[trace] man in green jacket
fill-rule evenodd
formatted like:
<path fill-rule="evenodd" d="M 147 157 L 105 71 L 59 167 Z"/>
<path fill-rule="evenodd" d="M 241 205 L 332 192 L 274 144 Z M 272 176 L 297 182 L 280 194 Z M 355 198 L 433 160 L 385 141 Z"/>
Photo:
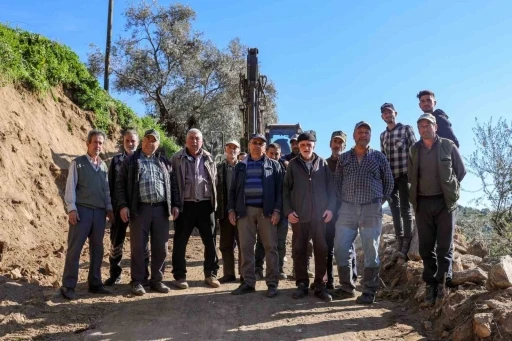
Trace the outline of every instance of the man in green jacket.
<path fill-rule="evenodd" d="M 430 305 L 435 304 L 436 299 L 442 300 L 445 294 L 445 286 L 450 287 L 452 272 L 453 248 L 453 239 L 455 227 L 455 211 L 460 193 L 460 184 L 466 173 L 465 167 L 459 152 L 453 141 L 437 136 L 436 118 L 431 114 L 426 113 L 420 116 L 417 122 L 421 140 L 417 142 L 411 147 L 408 162 L 408 178 L 411 185 L 409 199 L 415 211 L 419 242 L 419 252 L 424 264 L 423 279 L 427 284 L 425 303 Z"/>
<path fill-rule="evenodd" d="M 307 250 L 310 236 L 313 241 L 313 245 L 315 264 L 315 296 L 325 301 L 331 301 L 333 297 L 327 292 L 324 278 L 327 268 L 326 262 L 328 249 L 326 239 L 326 224 L 333 218 L 333 213 L 336 208 L 336 195 L 333 184 L 333 177 L 326 161 L 313 152 L 315 147 L 316 139 L 314 135 L 309 133 L 301 133 L 298 138 L 300 154 L 289 162 L 283 185 L 283 202 L 284 212 L 292 226 L 292 231 L 295 236 L 293 245 L 294 253 L 294 265 L 297 289 L 292 298 L 302 298 L 308 294 L 309 278 L 307 270 L 308 259 Z"/>

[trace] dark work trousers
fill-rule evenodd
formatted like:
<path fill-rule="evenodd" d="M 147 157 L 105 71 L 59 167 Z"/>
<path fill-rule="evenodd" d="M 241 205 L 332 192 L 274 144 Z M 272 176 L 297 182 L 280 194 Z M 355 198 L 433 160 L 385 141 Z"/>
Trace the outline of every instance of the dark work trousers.
<path fill-rule="evenodd" d="M 240 274 L 240 263 L 241 261 L 240 244 L 237 227 L 231 224 L 227 217 L 224 219 L 219 219 L 220 235 L 220 250 L 222 255 L 223 265 L 223 270 L 224 276 L 235 276 L 235 263 L 234 250 L 236 245 L 238 252 L 238 269 Z"/>
<path fill-rule="evenodd" d="M 151 248 L 151 271 L 150 284 L 161 282 L 163 278 L 165 266 L 165 261 L 168 254 L 169 228 L 169 220 L 167 203 L 163 203 L 155 205 L 139 203 L 138 208 L 138 214 L 130 217 L 131 273 L 131 282 L 132 286 L 142 284 L 147 272 L 145 257 L 148 241 L 150 242 Z"/>
<path fill-rule="evenodd" d="M 313 244 L 310 236 L 308 243 L 307 253 L 308 259 L 307 257 L 308 266 L 313 254 Z M 292 245 L 291 255 L 292 259 L 295 259 L 295 251 L 293 247 L 293 246 L 295 243 L 295 241 L 296 235 L 292 233 Z M 293 225 L 292 227 L 292 231 L 293 233 Z"/>
<path fill-rule="evenodd" d="M 427 284 L 433 285 L 442 283 L 446 275 L 446 281 L 450 281 L 452 277 L 453 241 L 455 226 L 455 211 L 448 212 L 444 199 L 441 195 L 433 197 L 418 197 L 416 215 L 416 223 L 418 231 L 419 252 L 424 264 L 423 279 Z"/>
<path fill-rule="evenodd" d="M 292 230 L 295 237 L 295 241 L 292 247 L 294 250 L 294 267 L 295 271 L 296 285 L 303 283 L 308 287 L 309 285 L 308 266 L 308 244 L 310 239 L 312 239 L 315 264 L 315 275 L 314 282 L 317 290 L 325 287 L 324 276 L 325 275 L 327 266 L 326 261 L 327 256 L 326 229 L 326 225 L 321 218 L 319 219 L 315 219 L 309 222 L 292 224 Z"/>
<path fill-rule="evenodd" d="M 121 263 L 123 252 L 123 247 L 129 222 L 124 223 L 120 217 L 120 210 L 115 210 L 115 217 L 110 229 L 110 238 L 111 246 L 109 258 L 110 268 L 110 278 L 119 278 L 122 272 Z M 148 244 L 146 244 L 145 253 L 145 258 L 146 272 L 145 279 L 149 279 L 149 251 Z"/>
<path fill-rule="evenodd" d="M 327 255 L 327 283 L 334 285 L 333 263 L 334 255 L 334 250 L 336 223 L 338 217 L 336 212 L 333 217 L 329 223 L 326 223 L 326 241 L 328 250 Z M 352 274 L 354 282 L 357 281 L 357 262 L 355 249 L 355 245 L 353 243 L 352 245 L 350 254 L 352 258 L 351 260 L 352 266 Z"/>
<path fill-rule="evenodd" d="M 210 199 L 196 202 L 185 201 L 183 209 L 175 223 L 175 231 L 173 243 L 172 263 L 173 267 L 173 275 L 176 280 L 186 279 L 186 262 L 185 258 L 187 245 L 194 228 L 198 228 L 204 247 L 204 261 L 203 265 L 205 277 L 217 276 L 217 272 L 219 268 L 216 247 L 216 236 L 214 214 Z"/>
<path fill-rule="evenodd" d="M 89 287 L 97 287 L 102 285 L 101 276 L 101 268 L 103 256 L 103 240 L 106 222 L 106 209 L 93 209 L 77 205 L 77 211 L 79 219 L 76 225 L 69 225 L 68 240 L 68 249 L 66 254 L 62 285 L 68 288 L 75 288 L 78 280 L 80 256 L 83 247 L 87 239 L 89 239 L 89 255 L 90 253 L 88 280 Z"/>
<path fill-rule="evenodd" d="M 395 235 L 407 238 L 412 238 L 412 212 L 411 205 L 409 201 L 409 189 L 408 176 L 405 174 L 394 179 L 394 188 L 388 202 L 390 209 L 392 213 Z"/>
<path fill-rule="evenodd" d="M 288 218 L 282 218 L 279 222 L 277 226 L 277 234 L 278 242 L 277 246 L 279 259 L 279 269 L 281 270 L 284 265 L 284 258 L 286 255 L 286 240 L 288 232 Z M 263 269 L 265 257 L 265 250 L 259 234 L 258 232 L 255 253 L 255 269 Z"/>

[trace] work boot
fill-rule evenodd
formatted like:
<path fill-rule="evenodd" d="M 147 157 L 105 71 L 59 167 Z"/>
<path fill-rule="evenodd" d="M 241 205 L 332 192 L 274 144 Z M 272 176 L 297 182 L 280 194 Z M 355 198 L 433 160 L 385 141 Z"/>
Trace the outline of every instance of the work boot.
<path fill-rule="evenodd" d="M 341 299 L 340 300 L 353 298 L 355 297 L 355 293 L 354 291 L 350 292 L 344 290 L 340 288 L 333 290 L 332 292 L 332 296 L 337 299 Z"/>
<path fill-rule="evenodd" d="M 267 291 L 266 296 L 270 298 L 272 298 L 276 297 L 278 292 L 277 287 L 278 286 L 273 285 L 269 285 Z"/>
<path fill-rule="evenodd" d="M 304 283 L 300 283 L 296 291 L 292 294 L 292 298 L 296 299 L 300 299 L 303 298 L 308 295 L 308 288 L 306 284 Z"/>
<path fill-rule="evenodd" d="M 361 304 L 370 304 L 374 303 L 375 299 L 375 295 L 370 294 L 366 293 L 364 293 L 361 296 L 357 297 L 356 302 L 356 303 Z"/>
<path fill-rule="evenodd" d="M 433 306 L 435 303 L 437 296 L 437 286 L 436 284 L 432 284 L 426 286 L 425 296 L 423 305 L 428 306 Z"/>
<path fill-rule="evenodd" d="M 255 268 L 255 275 L 256 281 L 263 280 L 264 278 L 263 273 L 263 269 L 261 268 Z"/>
<path fill-rule="evenodd" d="M 168 293 L 170 290 L 170 288 L 161 282 L 158 282 L 150 284 L 150 288 L 155 291 L 161 293 Z"/>
<path fill-rule="evenodd" d="M 134 295 L 139 296 L 141 296 L 147 293 L 141 284 L 136 284 L 138 285 L 132 286 L 131 291 Z"/>
<path fill-rule="evenodd" d="M 211 287 L 214 288 L 219 288 L 221 284 L 220 283 L 216 278 L 215 276 L 210 276 L 205 278 L 205 283 Z"/>
<path fill-rule="evenodd" d="M 232 295 L 241 295 L 255 292 L 255 288 L 248 285 L 249 284 L 243 283 L 239 286 L 239 287 L 231 292 Z"/>
<path fill-rule="evenodd" d="M 403 244 L 399 252 L 398 253 L 399 257 L 404 258 L 402 259 L 407 259 L 407 254 L 410 248 L 411 243 L 412 239 L 411 237 L 403 237 Z"/>
<path fill-rule="evenodd" d="M 112 276 L 108 278 L 108 279 L 104 281 L 104 285 L 107 286 L 113 286 L 115 284 L 119 284 L 121 281 L 121 276 Z"/>
<path fill-rule="evenodd" d="M 104 286 L 102 285 L 98 285 L 100 286 L 90 286 L 88 290 L 90 292 L 88 293 L 101 294 L 112 294 L 112 292 Z"/>
<path fill-rule="evenodd" d="M 219 281 L 221 284 L 226 283 L 232 282 L 236 282 L 237 279 L 236 276 L 232 275 L 224 275 L 223 277 L 219 278 Z"/>
<path fill-rule="evenodd" d="M 328 292 L 325 287 L 321 287 L 323 288 L 319 288 L 315 289 L 314 296 L 318 298 L 323 301 L 327 302 L 331 302 L 332 301 L 332 297 Z"/>
<path fill-rule="evenodd" d="M 74 288 L 60 287 L 60 292 L 63 297 L 69 300 L 73 300 L 77 298 Z"/>

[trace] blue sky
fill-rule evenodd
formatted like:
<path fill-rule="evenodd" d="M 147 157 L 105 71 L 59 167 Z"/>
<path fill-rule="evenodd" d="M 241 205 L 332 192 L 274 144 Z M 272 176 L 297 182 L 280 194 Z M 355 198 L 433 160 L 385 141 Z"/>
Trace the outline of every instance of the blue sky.
<path fill-rule="evenodd" d="M 385 102 L 392 102 L 399 113 L 399 121 L 414 126 L 420 112 L 415 94 L 422 89 L 430 89 L 436 93 L 438 106 L 448 114 L 461 144 L 461 153 L 467 157 L 475 148 L 472 129 L 476 117 L 482 121 L 501 116 L 510 120 L 512 115 L 507 102 L 512 92 L 512 19 L 512 1 L 315 1 L 253 1 L 252 0 L 184 1 L 198 13 L 194 29 L 204 32 L 204 36 L 223 48 L 233 37 L 240 37 L 243 44 L 258 48 L 262 72 L 275 82 L 278 92 L 278 113 L 282 123 L 301 123 L 303 128 L 316 130 L 318 138 L 317 153 L 329 156 L 328 144 L 331 131 L 341 129 L 351 135 L 355 123 L 363 119 L 373 124 L 372 147 L 379 149 L 379 134 L 386 128 L 380 117 L 379 106 Z M 108 0 L 71 1 L 55 0 L 38 1 L 19 0 L 0 2 L 0 22 L 42 34 L 69 46 L 85 61 L 90 42 L 104 48 Z M 129 1 L 114 0 L 114 37 L 121 35 L 124 25 L 123 12 Z M 469 174 L 462 184 L 464 189 L 473 190 L 479 187 L 479 181 Z M 120 94 L 141 115 L 145 108 L 136 100 Z M 464 191 L 460 204 L 466 205 L 475 195 Z M 170 3 L 162 0 L 160 4 Z"/>

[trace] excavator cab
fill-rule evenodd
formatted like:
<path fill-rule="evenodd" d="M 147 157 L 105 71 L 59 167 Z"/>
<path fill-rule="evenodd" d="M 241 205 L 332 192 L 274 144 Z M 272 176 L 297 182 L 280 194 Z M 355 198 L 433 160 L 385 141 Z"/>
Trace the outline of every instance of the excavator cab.
<path fill-rule="evenodd" d="M 289 141 L 293 135 L 302 133 L 303 131 L 299 123 L 296 124 L 270 124 L 266 125 L 265 131 L 265 135 L 267 140 L 267 145 L 271 143 L 276 143 L 280 145 L 281 149 L 281 154 L 284 155 L 291 153 Z"/>

